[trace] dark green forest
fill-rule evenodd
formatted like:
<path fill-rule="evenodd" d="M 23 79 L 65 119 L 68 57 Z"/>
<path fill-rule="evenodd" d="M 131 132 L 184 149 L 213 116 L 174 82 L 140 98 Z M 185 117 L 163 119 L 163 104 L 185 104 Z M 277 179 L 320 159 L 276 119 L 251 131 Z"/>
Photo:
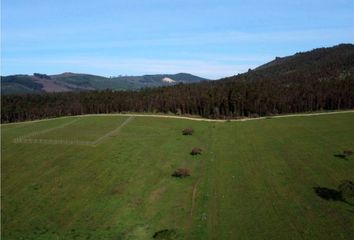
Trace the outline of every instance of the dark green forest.
<path fill-rule="evenodd" d="M 321 48 L 282 58 L 277 57 L 275 60 L 248 72 L 219 80 L 188 84 L 180 84 L 173 86 L 145 89 L 138 91 L 114 91 L 110 90 L 41 94 L 13 95 L 2 96 L 2 110 L 1 119 L 2 123 L 72 115 L 106 113 L 133 112 L 147 112 L 170 113 L 182 115 L 197 115 L 208 118 L 233 118 L 267 116 L 279 114 L 329 110 L 354 109 L 354 44 L 342 44 L 329 48 Z"/>

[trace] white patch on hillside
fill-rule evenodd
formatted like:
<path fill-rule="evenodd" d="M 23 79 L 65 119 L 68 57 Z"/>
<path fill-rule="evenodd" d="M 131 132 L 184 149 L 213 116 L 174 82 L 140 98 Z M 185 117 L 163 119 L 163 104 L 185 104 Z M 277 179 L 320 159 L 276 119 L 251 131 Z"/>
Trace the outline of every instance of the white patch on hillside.
<path fill-rule="evenodd" d="M 165 77 L 161 80 L 164 82 L 171 83 L 175 83 L 176 81 L 170 78 L 166 77 Z"/>

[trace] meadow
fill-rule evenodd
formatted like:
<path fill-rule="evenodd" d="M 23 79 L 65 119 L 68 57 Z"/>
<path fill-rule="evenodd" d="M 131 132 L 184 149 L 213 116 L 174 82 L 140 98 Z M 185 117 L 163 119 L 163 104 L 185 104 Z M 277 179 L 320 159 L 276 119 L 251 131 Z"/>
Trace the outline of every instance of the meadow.
<path fill-rule="evenodd" d="M 252 239 L 354 239 L 354 199 L 340 200 L 328 200 L 321 197 L 313 190 L 317 187 L 336 189 L 343 180 L 354 180 L 354 156 L 338 157 L 344 150 L 354 150 L 354 112 L 317 116 L 274 118 L 240 122 L 209 122 L 164 118 L 116 116 L 104 116 L 68 117 L 42 121 L 2 125 L 1 165 L 1 181 L 2 239 L 152 239 L 155 233 L 164 230 L 174 232 L 175 239 L 213 239 L 217 240 Z M 176 168 L 189 168 L 192 175 L 183 179 L 170 176 Z M 194 135 L 182 136 L 182 130 L 187 127 L 194 128 Z M 194 146 L 203 149 L 202 154 L 193 156 L 189 154 Z"/>

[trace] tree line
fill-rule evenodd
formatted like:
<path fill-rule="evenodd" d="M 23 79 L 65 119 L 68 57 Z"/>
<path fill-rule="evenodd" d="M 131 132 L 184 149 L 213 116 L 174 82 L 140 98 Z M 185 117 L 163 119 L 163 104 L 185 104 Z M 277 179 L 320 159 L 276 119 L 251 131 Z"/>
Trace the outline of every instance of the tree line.
<path fill-rule="evenodd" d="M 2 110 L 1 119 L 2 123 L 72 115 L 131 112 L 147 112 L 170 113 L 181 115 L 197 115 L 208 118 L 235 118 L 265 116 L 281 114 L 328 110 L 354 109 L 354 45 L 348 44 L 326 49 L 319 49 L 304 53 L 299 53 L 287 58 L 276 58 L 274 61 L 246 73 L 216 81 L 210 81 L 191 84 L 179 84 L 174 86 L 145 89 L 138 91 L 114 91 L 110 90 L 100 91 L 76 92 L 41 94 L 15 95 L 2 96 Z"/>
<path fill-rule="evenodd" d="M 57 93 L 37 95 L 2 96 L 2 110 L 1 119 L 2 123 L 63 116 L 88 114 L 131 112 L 148 112 L 171 113 L 182 115 L 197 115 L 209 118 L 231 118 L 265 116 L 279 114 L 326 110 L 353 109 L 354 105 L 354 82 L 352 76 L 348 76 L 338 81 L 331 79 L 320 79 L 309 82 L 300 81 L 283 83 L 276 81 L 253 81 L 241 80 L 237 81 L 205 82 L 197 84 L 181 84 L 176 86 L 153 89 L 147 89 L 140 91 L 98 91 L 66 93 Z"/>

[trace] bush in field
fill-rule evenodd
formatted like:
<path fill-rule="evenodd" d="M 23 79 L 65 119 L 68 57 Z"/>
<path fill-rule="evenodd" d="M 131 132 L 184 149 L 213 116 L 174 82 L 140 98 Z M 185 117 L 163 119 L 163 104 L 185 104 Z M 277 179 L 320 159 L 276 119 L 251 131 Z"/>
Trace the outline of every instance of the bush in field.
<path fill-rule="evenodd" d="M 334 156 L 339 158 L 346 159 L 354 154 L 354 152 L 351 150 L 344 150 L 343 153 L 339 154 L 334 154 Z"/>
<path fill-rule="evenodd" d="M 172 229 L 166 229 L 159 231 L 154 234 L 153 237 L 154 239 L 163 240 L 174 240 L 178 238 L 176 231 Z"/>
<path fill-rule="evenodd" d="M 172 175 L 174 177 L 184 178 L 185 177 L 190 176 L 190 170 L 186 168 L 180 168 L 176 170 L 175 170 Z"/>
<path fill-rule="evenodd" d="M 353 181 L 347 180 L 343 180 L 339 186 L 338 185 L 338 190 L 336 189 L 332 189 L 324 187 L 315 187 L 314 190 L 317 195 L 322 198 L 326 200 L 340 201 L 347 202 L 348 200 L 352 200 L 354 197 L 354 185 Z"/>
<path fill-rule="evenodd" d="M 191 128 L 185 128 L 184 130 L 183 128 L 182 134 L 185 135 L 192 135 L 194 132 L 195 131 Z"/>
<path fill-rule="evenodd" d="M 353 181 L 347 180 L 343 180 L 339 186 L 338 185 L 338 189 L 341 193 L 343 197 L 348 199 L 353 198 L 354 198 L 354 185 Z"/>
<path fill-rule="evenodd" d="M 344 150 L 343 153 L 345 156 L 350 156 L 354 154 L 352 150 Z"/>
<path fill-rule="evenodd" d="M 194 147 L 191 152 L 190 154 L 193 155 L 197 155 L 202 153 L 202 149 L 197 147 Z"/>

